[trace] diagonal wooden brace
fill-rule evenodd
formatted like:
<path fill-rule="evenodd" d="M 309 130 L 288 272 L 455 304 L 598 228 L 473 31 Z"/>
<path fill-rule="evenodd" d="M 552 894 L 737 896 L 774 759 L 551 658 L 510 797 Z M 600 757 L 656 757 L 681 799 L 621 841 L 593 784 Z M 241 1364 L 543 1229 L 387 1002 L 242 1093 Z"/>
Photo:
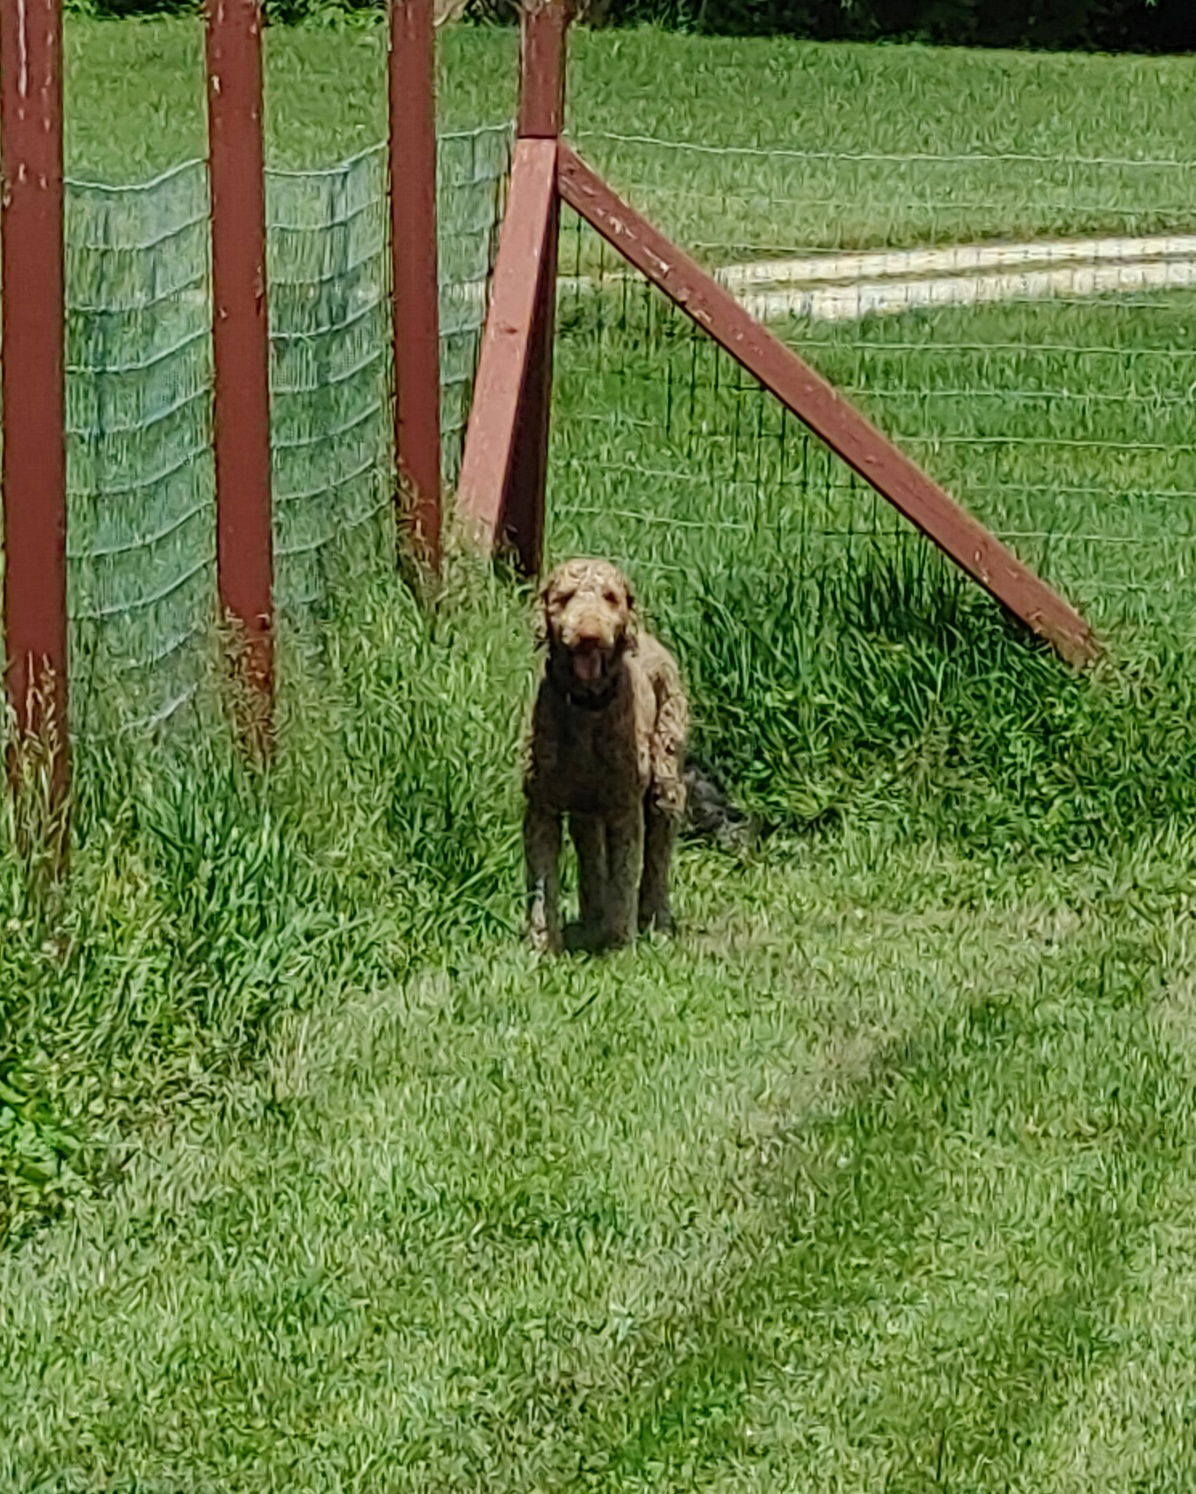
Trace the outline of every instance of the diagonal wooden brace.
<path fill-rule="evenodd" d="M 636 269 L 648 279 L 967 574 L 1038 635 L 1049 641 L 1066 660 L 1078 665 L 1092 661 L 1099 649 L 1089 625 L 1069 604 L 942 489 L 801 358 L 746 312 L 731 294 L 623 200 L 565 143 L 559 144 L 558 181 L 560 196 Z"/>

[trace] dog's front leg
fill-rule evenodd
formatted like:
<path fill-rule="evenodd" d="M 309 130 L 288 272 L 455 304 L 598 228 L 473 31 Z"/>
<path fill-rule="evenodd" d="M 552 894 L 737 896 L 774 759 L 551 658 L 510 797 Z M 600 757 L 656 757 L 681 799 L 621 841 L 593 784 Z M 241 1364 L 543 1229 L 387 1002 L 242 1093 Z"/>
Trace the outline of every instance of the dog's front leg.
<path fill-rule="evenodd" d="M 580 934 L 583 947 L 592 948 L 602 940 L 604 911 L 607 899 L 608 868 L 605 825 L 598 815 L 570 814 L 571 835 L 577 852 Z"/>
<path fill-rule="evenodd" d="M 639 891 L 644 851 L 644 815 L 641 805 L 637 804 L 607 822 L 607 843 L 608 873 L 605 917 L 607 941 L 614 947 L 632 943 L 637 929 Z"/>
<path fill-rule="evenodd" d="M 529 804 L 524 814 L 524 843 L 527 895 L 528 935 L 533 947 L 543 952 L 556 953 L 561 947 L 559 892 L 559 867 L 561 844 L 561 821 L 559 815 Z"/>
<path fill-rule="evenodd" d="M 669 889 L 670 864 L 677 832 L 677 817 L 649 799 L 644 810 L 646 823 L 643 874 L 639 897 L 639 927 L 643 930 L 654 928 L 662 932 L 670 932 L 673 927 Z"/>

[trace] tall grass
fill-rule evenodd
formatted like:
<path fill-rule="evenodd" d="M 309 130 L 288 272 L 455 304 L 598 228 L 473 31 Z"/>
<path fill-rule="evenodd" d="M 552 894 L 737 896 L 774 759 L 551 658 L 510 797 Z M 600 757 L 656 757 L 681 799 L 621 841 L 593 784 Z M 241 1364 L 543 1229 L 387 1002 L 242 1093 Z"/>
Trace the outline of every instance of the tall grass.
<path fill-rule="evenodd" d="M 805 626 L 809 588 L 783 564 L 699 578 L 695 611 L 678 628 L 703 709 L 703 739 L 710 753 L 764 814 L 789 824 L 894 816 L 918 833 L 944 836 L 981 854 L 1066 856 L 1098 851 L 1112 839 L 1129 839 L 1189 819 L 1196 805 L 1192 686 L 1184 655 L 1172 649 L 1151 663 L 1108 660 L 1092 675 L 1078 678 L 938 563 L 926 569 L 889 560 L 823 577 L 822 626 Z"/>
<path fill-rule="evenodd" d="M 158 1111 L 252 1054 L 280 1011 L 397 979 L 437 948 L 513 928 L 517 913 L 517 744 L 527 672 L 528 634 L 518 603 L 476 568 L 450 586 L 459 597 L 424 610 L 399 587 L 358 585 L 329 623 L 320 651 L 282 662 L 285 690 L 278 759 L 262 773 L 242 759 L 210 692 L 193 717 L 159 741 L 107 736 L 82 742 L 76 756 L 70 881 L 47 894 L 35 892 L 9 810 L 0 830 L 0 1074 L 9 1088 L 0 1157 L 11 1191 L 0 1194 L 0 1230 L 13 1227 L 36 1197 L 44 1203 L 101 1164 L 98 1154 L 81 1161 L 59 1121 L 73 1116 L 95 1149 L 115 1137 L 130 1114 Z"/>
<path fill-rule="evenodd" d="M 550 546 L 554 554 L 586 547 L 617 555 L 631 568 L 660 624 L 680 648 L 697 694 L 696 740 L 766 817 L 787 825 L 887 816 L 988 852 L 1072 855 L 1182 821 L 1192 813 L 1192 689 L 1186 656 L 1195 616 L 1190 593 L 1193 450 L 1176 418 L 1190 376 L 1176 329 L 1190 321 L 1191 297 L 1172 294 L 1136 302 L 992 307 L 827 326 L 794 321 L 778 329 L 1024 558 L 1086 613 L 1106 645 L 1101 665 L 1079 677 L 1036 643 L 705 338 L 631 284 L 567 301 L 558 343 Z"/>

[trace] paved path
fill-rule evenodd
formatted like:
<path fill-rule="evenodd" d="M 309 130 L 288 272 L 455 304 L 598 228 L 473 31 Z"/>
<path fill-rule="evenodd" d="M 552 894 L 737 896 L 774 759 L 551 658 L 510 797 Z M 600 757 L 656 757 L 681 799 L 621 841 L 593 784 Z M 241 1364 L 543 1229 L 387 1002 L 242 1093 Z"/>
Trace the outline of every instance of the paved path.
<path fill-rule="evenodd" d="M 755 317 L 767 321 L 792 315 L 830 322 L 925 308 L 1047 298 L 1083 298 L 1196 287 L 1196 234 L 990 243 L 906 250 L 873 250 L 754 261 L 715 268 L 714 274 Z M 449 288 L 441 307 L 464 306 L 466 324 L 476 325 L 489 290 L 484 280 Z M 358 287 L 353 301 L 358 311 L 384 303 L 385 287 L 366 283 Z M 598 284 L 591 276 L 560 276 L 562 291 L 591 292 Z M 615 270 L 604 275 L 601 284 L 610 284 L 637 272 Z M 184 300 L 206 303 L 206 289 L 184 291 Z"/>
<path fill-rule="evenodd" d="M 1081 298 L 1196 286 L 1196 234 L 974 244 L 928 249 L 871 251 L 810 255 L 783 260 L 765 260 L 721 267 L 714 273 L 755 317 L 766 321 L 790 315 L 830 321 L 856 319 L 869 314 L 894 314 L 911 309 L 1057 297 Z M 593 283 L 584 277 L 564 284 L 589 289 Z"/>

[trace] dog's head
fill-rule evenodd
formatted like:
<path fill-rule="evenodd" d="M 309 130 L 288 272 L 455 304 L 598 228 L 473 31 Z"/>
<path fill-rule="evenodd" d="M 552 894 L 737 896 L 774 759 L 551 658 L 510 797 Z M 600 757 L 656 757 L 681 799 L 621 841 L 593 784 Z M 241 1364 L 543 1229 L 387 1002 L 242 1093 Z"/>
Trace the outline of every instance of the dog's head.
<path fill-rule="evenodd" d="M 548 578 L 539 596 L 542 610 L 542 639 L 547 645 L 553 674 L 571 693 L 599 695 L 611 684 L 625 653 L 635 645 L 637 634 L 635 604 L 629 583 L 617 567 L 605 560 L 573 559 L 558 566 Z"/>

